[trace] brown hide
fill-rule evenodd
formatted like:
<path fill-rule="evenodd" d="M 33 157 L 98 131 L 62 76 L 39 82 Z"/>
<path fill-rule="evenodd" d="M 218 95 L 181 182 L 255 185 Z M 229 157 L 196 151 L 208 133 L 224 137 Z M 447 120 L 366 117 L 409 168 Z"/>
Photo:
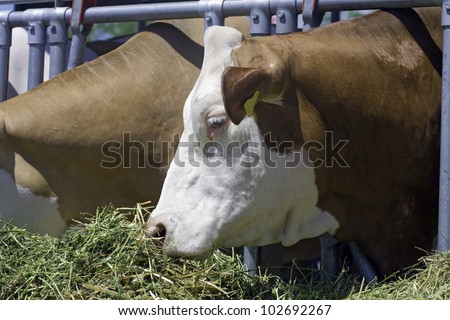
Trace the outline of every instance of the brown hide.
<path fill-rule="evenodd" d="M 253 95 L 255 90 L 261 90 L 260 102 L 255 106 L 255 117 L 263 132 L 268 130 L 260 125 L 273 113 L 285 112 L 285 117 L 290 117 L 293 104 L 300 114 L 297 120 L 306 149 L 311 141 L 319 142 L 329 151 L 309 149 L 311 159 L 327 161 L 316 167 L 316 181 L 319 191 L 319 207 L 334 214 L 340 225 L 335 238 L 342 241 L 356 241 L 375 263 L 383 274 L 389 274 L 414 263 L 423 251 L 431 249 L 437 223 L 438 145 L 441 79 L 427 48 L 420 47 L 415 36 L 428 37 L 427 32 L 431 34 L 428 43 L 442 49 L 442 37 L 439 8 L 417 9 L 421 22 L 406 25 L 393 14 L 382 11 L 363 18 L 339 23 L 308 32 L 289 35 L 245 40 L 242 46 L 233 51 L 235 66 L 241 68 L 259 68 L 265 76 L 235 88 L 226 82 L 233 83 L 240 71 L 224 73 L 223 85 L 225 104 L 243 101 Z M 273 105 L 273 112 L 262 107 L 267 94 L 267 74 L 272 75 L 278 89 L 278 95 L 282 96 L 283 106 Z M 349 141 L 339 152 L 348 167 L 339 166 L 337 162 L 332 160 L 330 152 L 340 139 Z M 226 106 L 230 119 L 243 117 L 234 105 Z M 268 131 L 277 130 L 281 125 L 277 115 Z M 298 101 L 286 98 L 291 92 L 289 86 L 293 87 Z M 333 132 L 332 140 L 325 141 L 326 131 Z M 282 69 L 283 79 L 278 78 Z M 228 81 L 227 77 L 234 77 L 233 81 Z M 420 28 L 425 24 L 427 31 Z M 274 96 L 273 89 L 268 95 Z"/>
<path fill-rule="evenodd" d="M 110 203 L 120 206 L 133 205 L 137 202 L 158 199 L 167 168 L 177 143 L 177 136 L 182 130 L 182 109 L 185 101 L 198 76 L 203 56 L 203 19 L 153 24 L 117 49 L 95 60 L 60 75 L 27 93 L 0 104 L 0 167 L 8 171 L 19 185 L 29 188 L 37 195 L 57 195 L 60 212 L 66 222 L 78 217 L 80 212 L 95 211 L 97 206 Z M 247 18 L 226 19 L 228 24 L 239 29 L 248 30 Z M 117 152 L 125 155 L 120 163 L 113 163 L 112 155 L 117 156 Z M 147 159 L 163 162 L 159 165 L 148 164 Z M 107 142 L 109 147 L 106 154 L 102 154 L 102 147 Z M 128 168 L 124 167 L 127 159 L 129 153 L 131 161 Z M 114 168 L 101 167 L 102 162 L 108 164 Z"/>

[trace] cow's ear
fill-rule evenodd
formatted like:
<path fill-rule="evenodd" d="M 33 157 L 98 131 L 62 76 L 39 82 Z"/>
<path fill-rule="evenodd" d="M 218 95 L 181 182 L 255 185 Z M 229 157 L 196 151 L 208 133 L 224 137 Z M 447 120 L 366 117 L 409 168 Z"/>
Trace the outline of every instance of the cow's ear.
<path fill-rule="evenodd" d="M 227 67 L 222 75 L 222 93 L 225 109 L 230 120 L 236 125 L 240 123 L 247 114 L 248 110 L 245 104 L 254 106 L 254 112 L 257 124 L 265 138 L 266 145 L 271 148 L 275 148 L 279 151 L 284 152 L 294 148 L 297 149 L 303 145 L 303 139 L 301 135 L 300 120 L 297 95 L 294 87 L 290 86 L 283 73 L 270 72 L 265 70 L 254 68 Z"/>
<path fill-rule="evenodd" d="M 253 99 L 256 104 L 255 93 L 264 89 L 270 82 L 270 75 L 260 69 L 254 68 L 227 67 L 222 74 L 222 93 L 225 109 L 230 120 L 236 125 L 240 123 L 247 113 L 245 106 L 246 100 Z"/>

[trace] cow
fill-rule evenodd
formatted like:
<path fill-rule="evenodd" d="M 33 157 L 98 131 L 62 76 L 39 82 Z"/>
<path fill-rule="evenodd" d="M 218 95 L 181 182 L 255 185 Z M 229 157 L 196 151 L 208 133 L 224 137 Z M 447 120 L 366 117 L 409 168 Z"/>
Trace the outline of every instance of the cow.
<path fill-rule="evenodd" d="M 60 235 L 74 219 L 80 219 L 80 212 L 95 212 L 97 207 L 111 203 L 118 206 L 130 206 L 140 202 L 158 199 L 167 168 L 182 129 L 181 113 L 184 102 L 199 73 L 203 58 L 203 19 L 160 22 L 151 25 L 117 49 L 81 66 L 63 73 L 28 92 L 0 104 L 0 220 L 8 221 L 34 232 Z M 248 20 L 244 18 L 228 19 L 227 23 L 243 30 L 248 30 Z"/>
<path fill-rule="evenodd" d="M 442 34 L 439 8 L 378 11 L 357 19 L 337 23 L 306 32 L 247 39 L 236 29 L 225 27 L 211 27 L 205 34 L 205 55 L 200 75 L 185 103 L 183 113 L 184 130 L 175 156 L 168 171 L 159 201 L 148 222 L 148 235 L 164 237 L 163 248 L 168 255 L 199 259 L 209 256 L 215 248 L 276 243 L 290 246 L 301 240 L 328 234 L 343 242 L 354 241 L 373 262 L 381 275 L 388 275 L 416 262 L 418 257 L 431 248 L 437 225 L 438 150 L 441 83 Z"/>

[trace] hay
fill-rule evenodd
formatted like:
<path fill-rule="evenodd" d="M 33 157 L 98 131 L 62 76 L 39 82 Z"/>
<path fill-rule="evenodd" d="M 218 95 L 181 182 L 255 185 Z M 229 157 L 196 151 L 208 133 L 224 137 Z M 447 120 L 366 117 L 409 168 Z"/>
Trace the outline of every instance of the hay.
<path fill-rule="evenodd" d="M 358 278 L 344 271 L 335 282 L 322 284 L 313 281 L 318 277 L 316 271 L 299 269 L 294 265 L 291 271 L 297 275 L 296 283 L 282 281 L 280 277 L 263 273 L 252 277 L 245 273 L 238 255 L 227 255 L 218 251 L 205 261 L 195 261 L 170 258 L 164 255 L 158 239 L 145 237 L 145 217 L 148 213 L 148 205 L 138 205 L 137 207 L 116 209 L 111 206 L 101 208 L 92 216 L 87 215 L 65 233 L 61 239 L 33 234 L 5 223 L 0 229 L 0 299 L 417 299 L 450 299 L 450 254 L 439 254 L 425 258 L 422 263 L 426 268 L 412 268 L 409 277 L 370 286 L 362 285 Z"/>
<path fill-rule="evenodd" d="M 272 291 L 273 286 L 278 286 L 280 279 L 271 276 L 251 277 L 244 273 L 238 257 L 216 252 L 211 258 L 204 261 L 192 261 L 168 258 L 158 247 L 160 241 L 145 237 L 144 215 L 146 210 L 141 204 L 132 209 L 116 209 L 110 206 L 98 210 L 94 216 L 84 216 L 87 222 L 78 224 L 67 231 L 61 239 L 32 234 L 22 229 L 6 224 L 0 231 L 0 299 L 246 299 L 253 298 L 257 299 L 276 298 Z M 134 215 L 134 220 L 130 222 L 129 215 Z"/>
<path fill-rule="evenodd" d="M 443 252 L 421 258 L 418 264 L 411 267 L 407 273 L 402 277 L 393 281 L 387 280 L 375 286 L 370 286 L 359 292 L 350 298 L 357 299 L 367 299 L 414 300 L 450 300 L 450 252 Z"/>

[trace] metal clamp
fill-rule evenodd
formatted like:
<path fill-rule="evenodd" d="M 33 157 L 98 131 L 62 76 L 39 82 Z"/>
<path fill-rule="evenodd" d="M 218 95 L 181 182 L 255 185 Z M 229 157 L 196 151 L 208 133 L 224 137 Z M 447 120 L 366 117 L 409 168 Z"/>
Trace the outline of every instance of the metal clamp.
<path fill-rule="evenodd" d="M 65 7 L 56 7 L 53 11 L 49 20 L 49 33 L 48 31 L 49 39 L 49 44 L 55 44 L 65 42 L 67 41 L 67 27 L 65 21 L 65 14 L 69 8 Z"/>
<path fill-rule="evenodd" d="M 318 0 L 304 0 L 302 8 L 304 25 L 303 30 L 303 31 L 307 31 L 311 29 L 319 26 L 322 22 L 324 16 L 324 12 L 317 12 L 315 11 Z"/>
<path fill-rule="evenodd" d="M 276 27 L 275 32 L 278 34 L 284 34 L 293 32 L 297 31 L 298 20 L 297 7 L 297 2 L 292 0 L 279 0 L 277 1 L 271 1 L 270 4 L 271 10 L 273 4 L 277 6 L 276 9 Z"/>
<path fill-rule="evenodd" d="M 246 4 L 249 10 L 250 14 L 250 33 L 252 36 L 267 35 L 271 35 L 271 16 L 270 11 L 269 0 L 258 0 L 251 2 L 251 7 L 250 4 Z"/>
<path fill-rule="evenodd" d="M 442 16 L 441 23 L 443 27 L 449 27 L 450 25 L 450 1 L 444 1 L 442 7 Z"/>
<path fill-rule="evenodd" d="M 24 11 L 24 21 L 28 21 L 28 37 L 29 51 L 28 76 L 27 89 L 30 90 L 43 82 L 44 56 L 47 36 L 46 27 L 44 21 L 44 10 L 34 9 L 29 9 Z"/>
<path fill-rule="evenodd" d="M 31 45 L 45 45 L 46 41 L 46 31 L 44 21 L 44 11 L 37 9 L 27 9 L 24 13 L 24 20 L 28 22 L 28 43 Z"/>
<path fill-rule="evenodd" d="M 64 19 L 65 14 L 68 8 L 58 7 L 52 10 L 52 14 L 49 20 L 49 25 L 48 30 L 50 49 L 50 62 L 49 79 L 66 70 L 66 52 L 68 37 L 67 26 Z"/>
<path fill-rule="evenodd" d="M 224 0 L 202 0 L 199 2 L 206 2 L 205 5 L 205 13 L 204 17 L 205 23 L 205 30 L 211 26 L 215 25 L 219 26 L 223 26 L 224 24 L 223 5 Z"/>
<path fill-rule="evenodd" d="M 0 46 L 11 46 L 11 29 L 8 22 L 10 13 L 13 11 L 11 10 L 9 11 L 0 11 Z"/>

